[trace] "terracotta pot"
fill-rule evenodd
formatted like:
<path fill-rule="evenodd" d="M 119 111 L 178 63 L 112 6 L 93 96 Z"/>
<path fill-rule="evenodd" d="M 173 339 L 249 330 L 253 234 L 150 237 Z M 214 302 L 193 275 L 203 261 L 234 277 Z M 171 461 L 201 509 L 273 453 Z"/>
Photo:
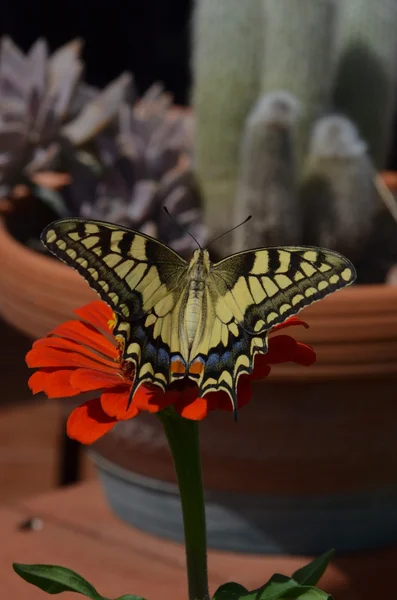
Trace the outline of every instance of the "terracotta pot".
<path fill-rule="evenodd" d="M 252 403 L 241 411 L 238 427 L 228 413 L 213 414 L 201 425 L 203 466 L 207 497 L 209 544 L 213 547 L 239 551 L 292 554 L 317 554 L 333 546 L 340 552 L 380 547 L 397 542 L 397 406 L 395 401 L 397 384 L 397 288 L 386 286 L 357 286 L 337 293 L 300 313 L 310 324 L 310 330 L 295 329 L 290 333 L 316 347 L 318 363 L 311 367 L 285 365 L 274 368 L 269 378 L 256 386 Z M 172 462 L 158 421 L 149 415 L 140 415 L 138 419 L 122 423 L 96 445 L 96 460 L 112 506 L 118 515 L 133 524 L 157 534 L 181 540 L 183 533 Z"/>
<path fill-rule="evenodd" d="M 389 189 L 394 192 L 397 190 L 397 171 L 383 171 L 381 175 L 384 181 L 384 182 Z"/>
<path fill-rule="evenodd" d="M 202 425 L 203 463 L 209 506 L 209 539 L 212 546 L 249 551 L 316 554 L 332 546 L 342 551 L 376 547 L 397 541 L 397 457 L 397 407 L 395 400 L 397 377 L 397 287 L 380 285 L 354 287 L 335 294 L 300 313 L 310 324 L 310 330 L 294 329 L 292 333 L 316 347 L 318 363 L 310 368 L 287 365 L 275 368 L 266 382 L 257 385 L 253 402 L 241 412 L 239 426 L 235 425 L 229 414 L 215 414 Z M 122 423 L 97 445 L 98 464 L 104 480 L 111 481 L 118 500 L 108 496 L 117 513 L 136 525 L 170 537 L 180 538 L 181 533 L 173 468 L 157 420 L 146 414 L 133 421 Z M 73 308 L 95 299 L 96 295 L 76 273 L 59 262 L 25 248 L 10 237 L 0 221 L 0 309 L 6 320 L 33 337 L 42 336 L 57 324 L 71 317 Z M 129 504 L 125 481 L 131 484 L 132 496 Z"/>
<path fill-rule="evenodd" d="M 42 337 L 57 325 L 73 316 L 72 310 L 97 298 L 96 293 L 92 291 L 82 278 L 70 268 L 56 260 L 33 251 L 19 243 L 7 232 L 4 222 L 0 218 L 0 313 L 3 318 L 22 332 L 33 338 Z"/>
<path fill-rule="evenodd" d="M 394 214 L 397 214 L 397 171 L 385 171 L 382 175 L 384 181 L 387 186 L 392 193 L 395 201 Z M 386 283 L 390 285 L 397 285 L 397 264 L 394 264 L 388 271 L 386 279 Z"/>

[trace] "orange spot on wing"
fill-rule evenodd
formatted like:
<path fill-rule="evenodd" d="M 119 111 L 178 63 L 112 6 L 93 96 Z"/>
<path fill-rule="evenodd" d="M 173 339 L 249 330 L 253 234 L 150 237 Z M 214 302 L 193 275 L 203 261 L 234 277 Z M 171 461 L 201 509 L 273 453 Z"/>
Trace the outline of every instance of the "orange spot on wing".
<path fill-rule="evenodd" d="M 184 374 L 186 371 L 186 367 L 184 363 L 180 360 L 176 359 L 173 359 L 171 363 L 170 369 L 172 374 Z"/>
<path fill-rule="evenodd" d="M 191 374 L 201 375 L 203 373 L 204 369 L 204 365 L 202 361 L 200 360 L 196 360 L 190 365 L 189 372 Z"/>

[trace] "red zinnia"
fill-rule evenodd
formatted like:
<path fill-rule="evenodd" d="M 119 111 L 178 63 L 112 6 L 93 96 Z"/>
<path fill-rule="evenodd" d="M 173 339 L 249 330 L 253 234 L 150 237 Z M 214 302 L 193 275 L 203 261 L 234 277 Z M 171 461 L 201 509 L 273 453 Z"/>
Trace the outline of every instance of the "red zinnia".
<path fill-rule="evenodd" d="M 85 392 L 99 391 L 98 397 L 87 401 L 73 410 L 68 419 L 67 430 L 69 436 L 85 444 L 91 444 L 111 429 L 118 421 L 133 418 L 143 410 L 154 413 L 170 405 L 183 417 L 194 420 L 203 420 L 211 410 L 232 410 L 230 399 L 225 392 L 213 392 L 200 399 L 197 394 L 198 387 L 191 383 L 176 386 L 164 392 L 158 387 L 143 384 L 137 390 L 128 409 L 127 404 L 134 376 L 131 362 L 123 361 L 121 347 L 113 335 L 114 313 L 103 301 L 96 301 L 76 310 L 79 320 L 68 321 L 57 327 L 44 338 L 36 341 L 26 358 L 28 366 L 39 369 L 29 378 L 29 385 L 33 393 L 44 392 L 48 397 L 55 398 L 76 396 Z M 241 375 L 238 382 L 238 407 L 240 408 L 251 400 L 251 381 L 265 378 L 269 373 L 271 364 L 290 362 L 306 365 L 314 363 L 316 357 L 313 349 L 287 335 L 280 335 L 268 339 L 268 352 L 264 355 L 257 355 L 253 372 L 249 375 Z M 273 328 L 272 332 L 293 325 L 307 325 L 295 316 Z"/>

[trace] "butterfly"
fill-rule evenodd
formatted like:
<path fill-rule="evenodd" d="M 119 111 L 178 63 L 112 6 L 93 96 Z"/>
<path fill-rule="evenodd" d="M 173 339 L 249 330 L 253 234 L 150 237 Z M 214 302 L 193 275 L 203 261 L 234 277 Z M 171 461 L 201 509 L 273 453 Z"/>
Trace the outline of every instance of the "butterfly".
<path fill-rule="evenodd" d="M 140 384 L 150 382 L 165 390 L 174 382 L 188 378 L 197 384 L 200 398 L 210 392 L 222 390 L 228 394 L 235 410 L 237 405 L 237 384 L 240 374 L 252 372 L 255 354 L 267 352 L 267 334 L 270 329 L 307 306 L 331 293 L 352 283 L 356 276 L 354 267 L 346 258 L 334 251 L 312 247 L 272 247 L 238 252 L 216 263 L 211 262 L 208 251 L 199 247 L 188 262 L 166 245 L 147 235 L 109 223 L 72 218 L 59 220 L 49 225 L 42 233 L 42 241 L 49 251 L 79 272 L 117 316 L 113 334 L 123 340 L 123 359 L 133 361 L 135 376 L 131 397 Z"/>

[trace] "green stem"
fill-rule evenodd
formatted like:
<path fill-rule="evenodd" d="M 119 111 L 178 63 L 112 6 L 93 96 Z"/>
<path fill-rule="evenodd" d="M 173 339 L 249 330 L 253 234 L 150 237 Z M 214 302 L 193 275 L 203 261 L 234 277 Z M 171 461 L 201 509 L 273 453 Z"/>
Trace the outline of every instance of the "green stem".
<path fill-rule="evenodd" d="M 189 600 L 209 600 L 207 566 L 206 527 L 204 495 L 202 478 L 198 423 L 181 417 L 171 408 L 160 411 L 158 416 L 163 425 L 173 459 L 179 487 L 182 508 L 184 527 L 189 595 Z"/>

